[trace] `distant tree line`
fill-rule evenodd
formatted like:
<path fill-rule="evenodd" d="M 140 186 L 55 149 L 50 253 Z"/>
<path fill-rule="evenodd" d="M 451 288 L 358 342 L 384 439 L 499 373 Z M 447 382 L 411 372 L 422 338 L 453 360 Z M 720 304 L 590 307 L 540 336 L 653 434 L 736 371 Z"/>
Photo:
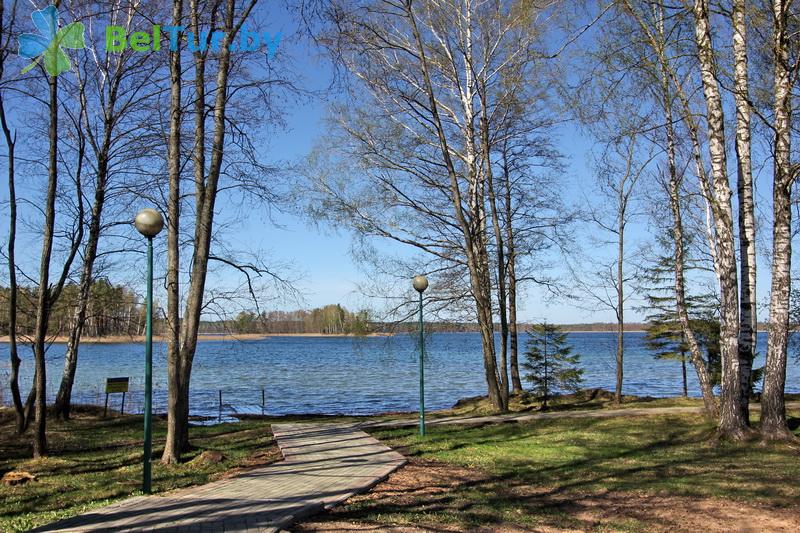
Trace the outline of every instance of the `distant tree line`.
<path fill-rule="evenodd" d="M 141 335 L 144 331 L 145 309 L 137 294 L 125 286 L 113 284 L 105 279 L 99 279 L 92 282 L 89 294 L 84 330 L 88 337 L 98 337 L 118 335 Z M 47 331 L 50 336 L 65 334 L 73 328 L 76 318 L 74 310 L 80 298 L 80 286 L 76 283 L 69 283 L 64 286 L 62 294 L 52 309 Z M 17 290 L 17 317 L 15 331 L 18 336 L 30 336 L 34 335 L 37 305 L 36 300 L 37 288 L 19 286 Z M 10 335 L 8 313 L 10 289 L 6 287 L 0 287 L 0 335 Z"/>
<path fill-rule="evenodd" d="M 386 334 L 405 333 L 417 331 L 418 325 L 415 320 L 403 322 L 392 322 L 372 320 L 370 311 L 364 310 L 352 312 L 338 304 L 331 304 L 309 310 L 302 309 L 286 311 L 263 311 L 259 313 L 251 311 L 242 311 L 231 319 L 201 322 L 200 333 L 209 334 L 235 333 L 240 334 L 308 334 L 312 333 L 331 334 L 366 334 L 375 333 Z M 425 330 L 432 333 L 479 332 L 479 326 L 475 322 L 426 320 Z M 612 323 L 559 324 L 560 329 L 567 332 L 616 332 L 617 325 Z M 640 323 L 627 323 L 624 330 L 630 332 L 645 331 L 649 325 Z M 520 321 L 520 326 L 527 330 L 531 325 Z M 500 325 L 496 323 L 495 332 L 502 333 Z M 155 327 L 156 332 L 161 331 L 158 323 Z"/>
<path fill-rule="evenodd" d="M 278 311 L 266 311 L 259 313 L 248 311 L 242 311 L 233 319 L 214 321 L 204 321 L 201 325 L 201 333 L 223 333 L 230 332 L 242 334 L 252 333 L 297 334 L 313 333 L 328 334 L 365 334 L 372 333 L 374 329 L 369 317 L 369 312 L 365 310 L 352 312 L 337 304 L 330 304 L 325 306 L 308 310 Z"/>

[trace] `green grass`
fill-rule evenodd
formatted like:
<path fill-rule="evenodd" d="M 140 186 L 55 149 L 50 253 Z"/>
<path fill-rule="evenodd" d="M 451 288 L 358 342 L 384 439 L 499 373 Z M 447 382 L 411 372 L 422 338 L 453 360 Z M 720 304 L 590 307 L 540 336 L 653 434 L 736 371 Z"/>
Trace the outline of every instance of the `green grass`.
<path fill-rule="evenodd" d="M 795 444 L 711 444 L 709 438 L 714 428 L 698 416 L 684 414 L 602 419 L 548 419 L 527 423 L 494 425 L 468 429 L 456 427 L 432 426 L 426 438 L 420 439 L 413 430 L 375 431 L 375 436 L 412 457 L 454 465 L 486 474 L 481 479 L 459 484 L 449 491 L 402 503 L 362 501 L 338 512 L 339 518 L 382 524 L 441 524 L 465 529 L 494 525 L 545 526 L 583 528 L 588 527 L 568 511 L 569 501 L 584 496 L 622 493 L 732 499 L 744 502 L 776 506 L 794 506 L 800 504 L 800 448 Z M 606 524 L 611 530 L 647 530 L 647 524 L 629 516 Z"/>
<path fill-rule="evenodd" d="M 615 404 L 613 393 L 599 389 L 587 389 L 575 393 L 551 398 L 548 403 L 548 411 L 564 411 L 630 408 L 695 407 L 703 407 L 702 399 L 697 398 L 686 398 L 678 396 L 674 397 L 658 398 L 635 396 L 623 396 L 621 404 Z M 478 416 L 494 414 L 493 409 L 486 396 L 480 396 L 459 401 L 456 405 L 449 409 L 437 411 L 431 414 L 431 419 L 448 416 Z M 514 413 L 520 413 L 536 411 L 541 409 L 541 402 L 536 398 L 526 393 L 521 395 L 514 395 L 509 400 L 509 412 Z"/>
<path fill-rule="evenodd" d="M 0 424 L 0 473 L 10 470 L 23 470 L 38 476 L 36 481 L 13 487 L 0 486 L 0 531 L 20 531 L 86 511 L 92 508 L 140 493 L 142 474 L 142 416 L 130 416 L 101 419 L 95 409 L 80 409 L 69 423 L 48 421 L 49 457 L 37 460 L 30 459 L 29 434 L 19 438 L 14 436 L 12 423 L 7 416 Z M 218 478 L 231 469 L 269 463 L 281 457 L 272 437 L 268 419 L 204 427 L 192 427 L 190 437 L 194 449 L 185 457 L 190 461 L 178 465 L 165 466 L 156 461 L 153 465 L 153 492 L 159 492 L 204 483 Z M 225 460 L 218 464 L 199 464 L 190 460 L 206 449 L 223 452 Z M 154 427 L 154 457 L 158 457 L 163 448 L 166 421 L 156 417 Z"/>
<path fill-rule="evenodd" d="M 377 437 L 419 461 L 460 467 L 476 476 L 428 493 L 411 491 L 405 498 L 356 499 L 336 513 L 351 520 L 385 524 L 439 524 L 462 529 L 499 526 L 596 528 L 578 518 L 569 503 L 577 498 L 607 494 L 677 495 L 692 498 L 722 498 L 773 506 L 797 506 L 800 502 L 800 447 L 795 444 L 761 445 L 757 443 L 710 445 L 709 437 L 714 428 L 697 415 L 673 414 L 634 417 L 555 419 L 477 427 L 429 426 L 429 436 L 419 440 L 414 429 L 374 431 Z M 35 482 L 15 487 L 0 486 L 0 531 L 21 531 L 140 493 L 142 424 L 140 415 L 100 419 L 95 408 L 79 410 L 71 423 L 48 421 L 49 458 L 30 460 L 29 435 L 14 438 L 11 418 L 0 411 L 0 471 L 25 470 L 38 476 Z M 156 492 L 209 482 L 239 468 L 267 463 L 280 458 L 268 425 L 275 421 L 339 421 L 351 418 L 319 417 L 251 418 L 238 423 L 192 428 L 191 441 L 196 448 L 186 458 L 190 460 L 204 450 L 219 450 L 227 458 L 220 464 L 186 463 L 168 466 L 154 462 L 153 487 Z M 621 514 L 603 523 L 609 530 L 646 531 L 647 521 Z M 652 401 L 632 398 L 625 407 L 695 405 L 692 400 L 670 399 Z M 601 409 L 613 407 L 603 399 L 562 402 L 560 409 Z M 165 421 L 155 419 L 154 457 L 158 457 L 164 439 Z M 480 413 L 482 402 L 460 407 L 462 415 L 471 407 Z"/>

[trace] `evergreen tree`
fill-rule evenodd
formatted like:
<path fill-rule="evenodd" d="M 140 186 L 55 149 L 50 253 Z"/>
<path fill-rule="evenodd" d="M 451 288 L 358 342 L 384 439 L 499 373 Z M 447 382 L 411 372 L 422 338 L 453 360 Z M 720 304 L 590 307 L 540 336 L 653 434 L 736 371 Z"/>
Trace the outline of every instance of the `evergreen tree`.
<path fill-rule="evenodd" d="M 654 352 L 657 359 L 675 360 L 681 362 L 682 378 L 682 393 L 683 397 L 688 397 L 687 370 L 688 346 L 676 313 L 671 311 L 659 311 L 647 316 L 647 326 L 645 332 L 645 341 L 646 347 Z"/>
<path fill-rule="evenodd" d="M 566 335 L 558 325 L 543 323 L 533 325 L 529 332 L 529 338 L 523 368 L 526 372 L 525 379 L 532 384 L 531 391 L 542 399 L 542 409 L 546 409 L 548 400 L 554 391 L 577 391 L 582 380 L 583 369 L 578 368 L 580 356 L 572 353 L 573 347 L 566 341 Z"/>
<path fill-rule="evenodd" d="M 674 286 L 674 258 L 666 254 L 658 257 L 642 276 L 644 286 L 640 288 L 645 295 L 646 304 L 643 308 L 646 314 L 645 344 L 654 354 L 657 359 L 675 360 L 681 363 L 683 396 L 688 396 L 687 371 L 687 363 L 690 357 L 689 350 L 677 313 Z M 686 300 L 687 311 L 690 318 L 690 326 L 699 344 L 705 353 L 705 362 L 713 384 L 718 386 L 720 377 L 720 361 L 718 303 L 713 293 L 698 295 L 687 295 Z M 667 241 L 665 237 L 659 241 L 667 248 Z M 684 248 L 689 249 L 688 242 Z"/>

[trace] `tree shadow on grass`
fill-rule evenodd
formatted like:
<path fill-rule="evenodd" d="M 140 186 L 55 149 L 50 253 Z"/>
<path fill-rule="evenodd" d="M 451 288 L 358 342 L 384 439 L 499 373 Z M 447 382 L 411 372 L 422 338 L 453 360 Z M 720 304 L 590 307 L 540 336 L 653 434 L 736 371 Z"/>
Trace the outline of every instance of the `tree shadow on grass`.
<path fill-rule="evenodd" d="M 451 515 L 464 526 L 471 520 L 483 521 L 480 513 L 468 518 L 468 509 L 495 508 L 534 509 L 537 515 L 548 509 L 560 512 L 557 502 L 570 501 L 577 495 L 589 493 L 593 497 L 610 492 L 657 494 L 664 493 L 688 498 L 721 497 L 747 501 L 754 500 L 771 505 L 798 505 L 800 494 L 794 480 L 800 473 L 796 452 L 781 446 L 756 449 L 749 444 L 723 444 L 718 447 L 708 445 L 708 427 L 684 416 L 662 416 L 631 425 L 619 420 L 606 427 L 607 420 L 582 418 L 578 429 L 557 421 L 538 421 L 513 427 L 494 426 L 464 431 L 449 429 L 431 433 L 425 442 L 413 442 L 409 437 L 393 437 L 407 446 L 412 457 L 441 457 L 449 462 L 466 466 L 483 465 L 487 478 L 460 484 L 449 495 L 437 497 L 431 511 L 443 515 Z M 396 513 L 400 518 L 426 512 L 428 499 L 407 503 L 408 509 L 390 507 L 397 504 L 390 499 L 384 503 L 372 503 L 363 509 L 351 509 L 365 519 L 385 513 Z M 537 439 L 544 442 L 550 454 L 539 457 L 536 453 Z M 408 493 L 417 493 L 417 487 L 411 486 Z M 515 491 L 533 495 L 521 497 Z M 559 439 L 561 433 L 572 438 Z M 528 450 L 532 453 L 527 458 L 523 453 Z M 467 499 L 467 504 L 454 504 Z M 557 456 L 563 450 L 563 460 Z M 530 438 L 531 443 L 520 442 Z"/>
<path fill-rule="evenodd" d="M 709 447 L 702 441 L 695 442 L 677 439 L 681 432 L 677 431 L 647 445 L 615 452 L 610 447 L 598 455 L 556 465 L 537 463 L 507 465 L 493 472 L 416 459 L 400 473 L 415 478 L 403 484 L 390 480 L 369 496 L 358 497 L 345 507 L 333 511 L 325 520 L 379 524 L 415 524 L 431 528 L 456 526 L 461 529 L 516 526 L 525 527 L 544 525 L 580 529 L 592 529 L 598 523 L 585 515 L 599 512 L 618 516 L 613 520 L 654 521 L 652 510 L 637 509 L 637 497 L 657 501 L 656 511 L 667 515 L 658 517 L 660 529 L 668 530 L 671 519 L 660 494 L 665 493 L 681 501 L 714 496 L 750 501 L 755 497 L 773 505 L 798 505 L 797 491 L 787 493 L 780 490 L 794 486 L 794 475 L 787 472 L 784 479 L 764 474 L 764 464 L 749 464 L 754 455 L 753 450 L 743 446 L 729 446 L 724 449 Z M 426 476 L 426 471 L 436 468 L 446 469 L 449 473 L 437 480 Z M 691 454 L 669 455 L 668 451 L 689 446 L 693 447 Z M 682 516 L 674 519 L 675 530 L 681 529 Z M 742 470 L 730 469 L 736 464 L 747 465 Z"/>

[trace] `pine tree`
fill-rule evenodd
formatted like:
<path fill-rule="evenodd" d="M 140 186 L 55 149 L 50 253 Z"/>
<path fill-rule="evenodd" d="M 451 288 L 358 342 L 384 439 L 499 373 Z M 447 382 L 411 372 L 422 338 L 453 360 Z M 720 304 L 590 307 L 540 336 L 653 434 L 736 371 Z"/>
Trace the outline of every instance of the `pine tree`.
<path fill-rule="evenodd" d="M 683 397 L 688 397 L 687 370 L 688 346 L 676 313 L 667 311 L 652 314 L 647 316 L 647 326 L 645 332 L 645 341 L 646 347 L 654 352 L 657 359 L 675 360 L 681 362 L 682 378 L 682 393 Z"/>
<path fill-rule="evenodd" d="M 583 369 L 578 368 L 580 356 L 572 353 L 573 347 L 566 341 L 566 335 L 558 325 L 543 323 L 534 325 L 528 333 L 529 337 L 523 368 L 526 372 L 525 379 L 532 384 L 531 391 L 542 399 L 542 409 L 547 409 L 547 402 L 554 391 L 577 391 L 582 380 Z"/>
<path fill-rule="evenodd" d="M 682 388 L 683 396 L 688 396 L 687 371 L 687 363 L 690 357 L 689 350 L 677 313 L 674 286 L 674 258 L 666 254 L 656 258 L 641 278 L 644 286 L 639 288 L 646 294 L 646 304 L 643 309 L 646 313 L 646 331 L 645 341 L 647 348 L 653 351 L 656 358 L 674 360 L 681 363 L 682 371 Z M 718 303 L 713 294 L 686 296 L 687 311 L 690 317 L 690 326 L 701 348 L 705 351 L 706 367 L 710 374 L 712 384 L 719 385 L 720 373 L 719 320 L 717 315 Z M 667 248 L 666 238 L 659 240 Z"/>

